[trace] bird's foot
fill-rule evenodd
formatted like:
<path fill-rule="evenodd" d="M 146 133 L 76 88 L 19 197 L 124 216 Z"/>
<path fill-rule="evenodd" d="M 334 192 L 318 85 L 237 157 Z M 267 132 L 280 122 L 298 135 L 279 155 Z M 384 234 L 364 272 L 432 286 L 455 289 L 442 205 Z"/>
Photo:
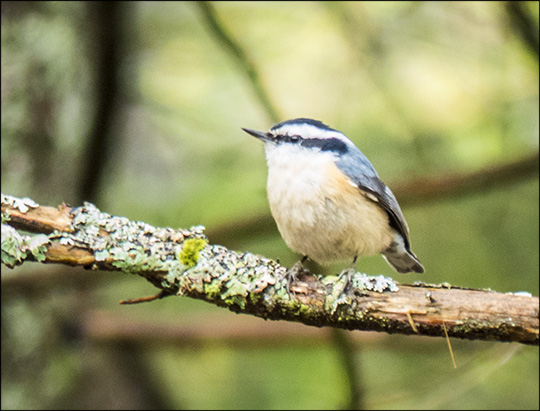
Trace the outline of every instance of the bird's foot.
<path fill-rule="evenodd" d="M 344 270 L 338 275 L 338 279 L 335 283 L 332 291 L 327 297 L 325 303 L 326 308 L 333 314 L 335 312 L 339 305 L 346 304 L 344 305 L 350 304 L 353 288 L 353 277 L 356 271 L 353 267 L 348 269 Z"/>
<path fill-rule="evenodd" d="M 340 297 L 344 294 L 345 294 L 345 296 L 351 292 L 354 288 L 353 283 L 353 277 L 356 272 L 357 271 L 353 268 L 349 268 L 342 271 L 338 276 L 338 283 L 339 283 L 343 282 L 343 286 L 341 290 Z"/>
<path fill-rule="evenodd" d="M 292 283 L 297 281 L 298 280 L 298 276 L 301 275 L 304 270 L 304 265 L 303 267 L 302 261 L 299 261 L 292 266 L 286 273 L 285 275 L 286 283 L 286 288 L 288 296 L 291 297 L 291 285 Z M 293 290 L 293 294 L 295 294 Z"/>

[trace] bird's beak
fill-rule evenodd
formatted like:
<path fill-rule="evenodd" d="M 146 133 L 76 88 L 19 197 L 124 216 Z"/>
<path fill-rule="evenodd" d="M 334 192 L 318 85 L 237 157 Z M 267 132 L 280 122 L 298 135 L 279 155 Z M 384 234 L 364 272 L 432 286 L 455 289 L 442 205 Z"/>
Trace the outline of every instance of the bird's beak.
<path fill-rule="evenodd" d="M 273 140 L 272 136 L 268 133 L 265 133 L 263 132 L 250 129 L 242 128 L 242 130 L 251 135 L 263 141 L 264 142 Z"/>

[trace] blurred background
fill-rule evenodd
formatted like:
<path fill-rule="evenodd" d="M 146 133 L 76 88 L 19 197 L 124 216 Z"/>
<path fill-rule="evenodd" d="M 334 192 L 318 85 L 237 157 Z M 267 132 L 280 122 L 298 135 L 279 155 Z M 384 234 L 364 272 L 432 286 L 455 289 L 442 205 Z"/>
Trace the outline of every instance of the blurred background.
<path fill-rule="evenodd" d="M 362 258 L 357 267 L 368 274 L 385 274 L 404 284 L 420 281 L 509 292 L 526 291 L 538 296 L 538 254 L 539 14 L 537 2 L 1 2 L 1 192 L 29 198 L 46 205 L 94 203 L 104 211 L 157 226 L 184 227 L 203 224 L 211 243 L 261 254 L 291 267 L 299 258 L 285 246 L 270 215 L 266 195 L 266 167 L 262 144 L 241 131 L 240 126 L 264 131 L 279 121 L 300 117 L 315 118 L 345 133 L 366 154 L 400 201 L 410 227 L 413 248 L 427 270 L 425 274 L 396 275 L 380 256 Z M 539 409 L 538 347 L 451 339 L 458 369 L 454 369 L 445 339 L 323 329 L 238 315 L 202 302 L 176 297 L 135 306 L 118 306 L 118 300 L 154 294 L 158 290 L 137 276 L 29 263 L 12 271 L 2 266 L 1 409 L 204 409 Z M 339 272 L 344 266 L 334 265 L 325 272 Z"/>

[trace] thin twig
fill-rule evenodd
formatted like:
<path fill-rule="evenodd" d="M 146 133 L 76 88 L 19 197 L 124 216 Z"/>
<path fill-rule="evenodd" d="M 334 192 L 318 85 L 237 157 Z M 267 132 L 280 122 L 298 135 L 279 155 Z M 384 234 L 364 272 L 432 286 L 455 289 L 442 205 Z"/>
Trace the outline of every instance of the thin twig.
<path fill-rule="evenodd" d="M 535 55 L 537 59 L 540 57 L 539 32 L 538 24 L 535 24 L 534 20 L 531 15 L 527 11 L 527 2 L 519 1 L 506 1 L 504 4 L 508 18 L 512 26 L 523 42 Z"/>
<path fill-rule="evenodd" d="M 216 39 L 230 54 L 237 62 L 247 77 L 261 104 L 272 122 L 277 123 L 282 118 L 276 105 L 272 102 L 268 92 L 263 85 L 259 72 L 255 65 L 241 46 L 227 30 L 221 22 L 213 5 L 206 1 L 195 2 L 206 21 L 209 28 Z"/>
<path fill-rule="evenodd" d="M 359 357 L 357 348 L 353 344 L 352 340 L 349 334 L 342 330 L 333 328 L 331 332 L 333 342 L 339 354 L 342 366 L 347 376 L 348 384 L 349 400 L 347 404 L 343 409 L 350 410 L 360 410 L 364 409 L 363 402 L 363 396 L 362 385 L 359 373 L 359 368 L 357 362 Z"/>
<path fill-rule="evenodd" d="M 406 312 L 407 318 L 408 320 L 412 330 L 417 334 L 419 334 L 419 332 L 416 326 L 413 321 L 411 313 L 408 311 Z"/>
<path fill-rule="evenodd" d="M 172 295 L 171 293 L 167 293 L 165 290 L 161 290 L 160 292 L 154 295 L 142 297 L 138 297 L 120 301 L 119 304 L 124 305 L 138 304 L 141 303 L 153 301 L 164 298 L 164 297 Z"/>
<path fill-rule="evenodd" d="M 445 336 L 449 349 L 453 364 L 454 368 L 457 369 L 457 367 L 453 351 L 451 344 L 446 327 L 444 321 L 442 322 L 445 335 Z"/>

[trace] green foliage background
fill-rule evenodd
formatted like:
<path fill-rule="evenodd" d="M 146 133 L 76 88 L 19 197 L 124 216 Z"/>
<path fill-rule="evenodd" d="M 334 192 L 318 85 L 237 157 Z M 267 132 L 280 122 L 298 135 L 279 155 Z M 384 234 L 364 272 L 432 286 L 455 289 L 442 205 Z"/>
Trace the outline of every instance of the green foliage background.
<path fill-rule="evenodd" d="M 346 133 L 370 159 L 389 186 L 417 178 L 463 173 L 518 160 L 538 151 L 538 60 L 510 23 L 504 2 L 220 2 L 213 4 L 220 21 L 253 62 L 268 97 L 283 120 L 298 117 L 316 118 Z M 77 287 L 64 279 L 51 284 L 38 278 L 61 268 L 35 265 L 9 271 L 2 267 L 2 409 L 142 407 L 137 384 L 153 384 L 153 392 L 172 408 L 259 409 L 344 407 L 348 400 L 347 378 L 326 330 L 269 344 L 255 340 L 203 338 L 188 346 L 148 341 L 128 349 L 119 343 L 99 344 L 80 329 L 86 314 L 104 310 L 130 318 L 187 326 L 224 323 L 234 330 L 245 319 L 201 302 L 176 298 L 130 307 L 118 307 L 115 301 L 155 292 L 138 277 L 76 272 Z M 123 2 L 119 81 L 121 85 L 111 138 L 111 155 L 95 202 L 103 211 L 160 226 L 183 227 L 204 224 L 210 238 L 224 226 L 231 228 L 219 240 L 229 248 L 259 253 L 291 266 L 298 258 L 284 244 L 275 228 L 253 227 L 249 236 L 232 228 L 269 214 L 265 191 L 266 169 L 262 145 L 241 131 L 240 127 L 266 130 L 275 122 L 261 103 L 241 67 L 209 29 L 197 2 Z M 85 149 L 96 105 L 94 20 L 88 18 L 92 6 L 83 2 L 22 3 L 2 12 L 2 193 L 32 198 L 42 204 L 81 203 L 78 192 Z M 415 252 L 426 267 L 425 275 L 397 275 L 377 256 L 362 259 L 357 267 L 368 273 L 389 275 L 401 282 L 425 281 L 509 292 L 526 291 L 538 296 L 538 177 L 495 188 L 405 208 Z M 458 368 L 453 370 L 445 340 L 353 332 L 365 408 L 474 409 L 538 409 L 538 347 L 452 340 Z M 135 353 L 149 374 L 126 373 L 126 361 L 119 352 Z M 522 2 L 524 9 L 538 27 L 538 2 Z M 66 325 L 79 331 L 66 339 Z M 327 272 L 336 272 L 344 267 L 335 264 Z M 26 283 L 13 280 L 27 275 Z"/>

